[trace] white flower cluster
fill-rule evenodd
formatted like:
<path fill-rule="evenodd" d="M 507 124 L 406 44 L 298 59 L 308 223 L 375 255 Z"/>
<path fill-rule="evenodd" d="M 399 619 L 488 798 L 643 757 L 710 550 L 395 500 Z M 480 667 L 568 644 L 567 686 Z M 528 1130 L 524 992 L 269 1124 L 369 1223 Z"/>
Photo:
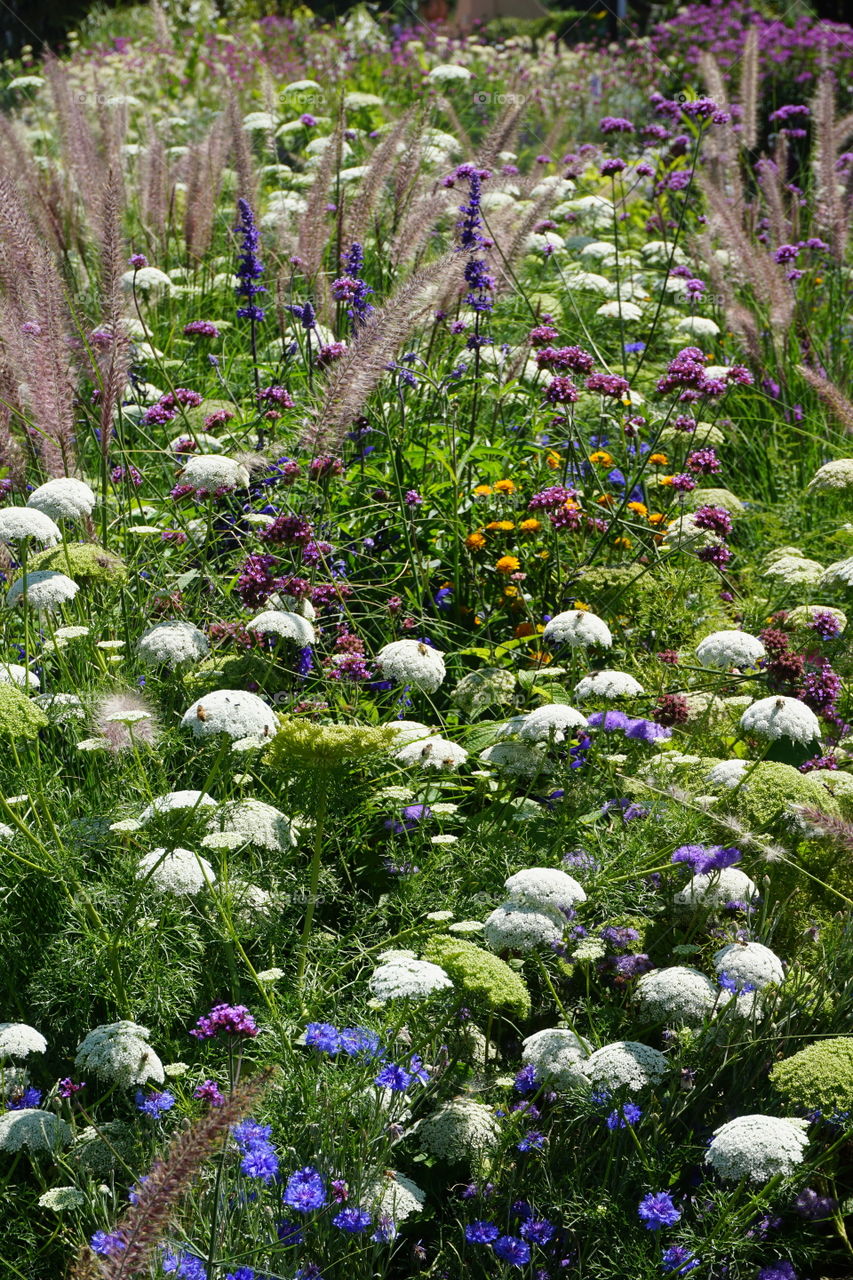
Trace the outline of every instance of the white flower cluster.
<path fill-rule="evenodd" d="M 284 638 L 301 647 L 307 647 L 316 643 L 316 634 L 311 622 L 299 614 L 281 610 L 269 610 L 261 613 L 246 624 L 247 630 L 256 632 L 262 635 L 274 635 Z"/>
<path fill-rule="evenodd" d="M 508 901 L 494 910 L 484 922 L 484 938 L 488 945 L 497 952 L 513 951 L 528 952 L 540 946 L 549 946 L 562 940 L 567 920 L 556 909 L 543 906 L 531 907 L 515 901 Z"/>
<path fill-rule="evenodd" d="M 392 955 L 376 968 L 369 981 L 370 992 L 381 1001 L 397 999 L 425 999 L 441 991 L 452 988 L 453 984 L 446 972 L 438 965 L 403 954 Z"/>
<path fill-rule="evenodd" d="M 522 1050 L 522 1063 L 533 1066 L 539 1079 L 557 1088 L 568 1089 L 586 1084 L 586 1078 L 581 1065 L 589 1056 L 592 1050 L 591 1044 L 568 1029 L 550 1028 L 535 1033 L 524 1040 Z"/>
<path fill-rule="evenodd" d="M 571 731 L 577 728 L 587 729 L 587 720 L 585 715 L 567 704 L 554 703 L 537 708 L 524 716 L 518 730 L 519 736 L 522 740 L 534 742 L 552 742 L 561 743 L 568 737 L 573 736 Z"/>
<path fill-rule="evenodd" d="M 25 599 L 29 607 L 42 611 L 51 611 L 58 608 L 75 597 L 79 589 L 79 585 L 63 573 L 49 570 L 37 570 L 18 577 L 6 593 L 6 605 L 12 607 Z"/>
<path fill-rule="evenodd" d="M 39 1198 L 38 1202 L 39 1206 L 57 1212 L 80 1207 L 87 1203 L 86 1195 L 74 1186 L 61 1186 L 47 1189 Z"/>
<path fill-rule="evenodd" d="M 460 680 L 452 694 L 452 699 L 466 713 L 471 714 L 487 707 L 508 705 L 512 699 L 515 687 L 515 675 L 509 670 L 498 668 L 484 668 L 470 673 Z"/>
<path fill-rule="evenodd" d="M 209 643 L 204 633 L 190 622 L 178 620 L 171 620 L 155 624 L 144 632 L 138 641 L 138 652 L 144 663 L 150 667 L 164 666 L 171 670 L 203 659 L 209 653 Z"/>
<path fill-rule="evenodd" d="M 0 1113 L 0 1150 L 15 1152 L 27 1147 L 32 1152 L 54 1152 L 67 1145 L 71 1137 L 71 1129 L 65 1121 L 51 1112 L 33 1108 L 25 1108 Z"/>
<path fill-rule="evenodd" d="M 765 647 L 760 639 L 740 630 L 722 630 L 711 633 L 701 641 L 697 647 L 697 658 L 702 666 L 723 670 L 734 668 L 742 669 L 756 666 L 757 662 L 765 656 Z"/>
<path fill-rule="evenodd" d="M 818 605 L 800 605 L 789 611 L 784 621 L 785 629 L 792 629 L 800 627 L 808 627 L 812 622 L 817 614 L 828 614 L 838 623 L 840 635 L 847 627 L 847 615 L 840 608 Z"/>
<path fill-rule="evenodd" d="M 576 697 L 580 702 L 590 697 L 612 700 L 639 695 L 644 692 L 643 686 L 630 674 L 613 670 L 600 670 L 582 678 L 576 685 L 574 691 Z"/>
<path fill-rule="evenodd" d="M 249 471 L 244 465 L 226 456 L 215 454 L 197 454 L 189 456 L 178 476 L 180 484 L 192 486 L 196 490 L 212 493 L 220 490 L 239 489 L 247 487 L 250 481 Z"/>
<path fill-rule="evenodd" d="M 400 685 L 409 685 L 429 693 L 434 693 L 445 679 L 446 671 L 442 652 L 411 638 L 387 643 L 376 655 L 375 664 L 385 677 Z"/>
<path fill-rule="evenodd" d="M 575 903 L 586 901 L 586 893 L 576 879 L 559 869 L 533 867 L 522 870 L 510 876 L 505 882 L 505 887 L 511 899 L 523 905 L 559 909 L 572 907 Z"/>
<path fill-rule="evenodd" d="M 635 987 L 635 998 L 643 1011 L 656 1020 L 665 1021 L 669 1024 L 701 1025 L 714 1009 L 718 995 L 718 989 L 708 977 L 697 969 L 685 966 L 675 966 L 654 970 L 641 976 Z"/>
<path fill-rule="evenodd" d="M 774 558 L 763 571 L 762 576 L 768 578 L 780 578 L 790 587 L 811 586 L 823 581 L 824 567 L 820 563 L 799 554 L 787 553 Z"/>
<path fill-rule="evenodd" d="M 140 814 L 137 821 L 140 826 L 144 826 L 155 817 L 187 809 L 215 807 L 216 803 L 208 794 L 195 790 L 187 789 L 167 793 L 154 799 Z"/>
<path fill-rule="evenodd" d="M 455 771 L 468 759 L 468 752 L 462 747 L 439 735 L 431 735 L 426 737 L 418 737 L 402 746 L 395 754 L 396 761 L 405 766 L 416 766 L 426 771 Z"/>
<path fill-rule="evenodd" d="M 139 861 L 136 874 L 138 880 L 148 880 L 160 891 L 178 896 L 192 896 L 216 880 L 215 872 L 208 861 L 184 847 L 168 851 L 164 848 L 157 848 L 143 855 Z"/>
<path fill-rule="evenodd" d="M 685 887 L 675 894 L 674 901 L 677 905 L 690 908 L 701 906 L 706 909 L 719 908 L 732 901 L 748 901 L 758 894 L 757 886 L 747 875 L 734 866 L 692 876 Z"/>
<path fill-rule="evenodd" d="M 754 1182 L 762 1183 L 779 1174 L 787 1177 L 803 1160 L 808 1141 L 806 1120 L 784 1118 L 756 1114 L 737 1117 L 716 1129 L 704 1159 L 724 1181 L 739 1181 L 746 1178 Z"/>
<path fill-rule="evenodd" d="M 488 1106 L 462 1097 L 446 1103 L 420 1123 L 418 1133 L 421 1143 L 428 1153 L 439 1159 L 452 1163 L 467 1162 L 485 1154 L 496 1145 L 499 1134 L 498 1126 L 492 1111 Z"/>
<path fill-rule="evenodd" d="M 37 690 L 40 686 L 40 681 L 37 675 L 20 664 L 10 663 L 3 663 L 0 667 L 0 683 L 12 684 L 21 689 L 33 688 Z"/>
<path fill-rule="evenodd" d="M 544 751 L 540 744 L 515 741 L 496 742 L 481 752 L 478 759 L 494 767 L 498 772 L 508 777 L 533 778 L 541 772 L 544 762 Z"/>
<path fill-rule="evenodd" d="M 608 626 L 603 620 L 592 612 L 581 610 L 569 610 L 555 615 L 545 626 L 543 636 L 545 643 L 555 646 L 567 645 L 573 648 L 595 646 L 610 647 L 612 643 L 612 635 Z"/>
<path fill-rule="evenodd" d="M 31 1054 L 40 1054 L 45 1052 L 47 1047 L 47 1039 L 38 1031 L 25 1023 L 1 1022 L 0 1027 L 0 1059 L 6 1058 L 25 1059 Z"/>
<path fill-rule="evenodd" d="M 206 694 L 191 705 L 184 714 L 181 721 L 182 727 L 189 728 L 196 737 L 207 738 L 223 733 L 234 740 L 246 738 L 271 739 L 278 730 L 278 721 L 274 712 L 261 698 L 251 692 L 236 690 L 217 690 Z"/>
<path fill-rule="evenodd" d="M 773 741 L 786 737 L 797 743 L 808 744 L 820 738 L 821 734 L 820 724 L 816 715 L 806 704 L 797 699 L 779 695 L 765 698 L 755 702 L 741 715 L 740 724 L 743 730 Z"/>
<path fill-rule="evenodd" d="M 638 1092 L 651 1085 L 659 1083 L 664 1077 L 668 1069 L 667 1059 L 662 1053 L 652 1047 L 639 1042 L 627 1041 L 616 1041 L 597 1050 L 583 1063 L 583 1072 L 592 1083 L 611 1089 L 626 1088 L 631 1092 Z"/>
<path fill-rule="evenodd" d="M 820 578 L 821 587 L 844 586 L 849 587 L 853 586 L 853 556 L 830 564 L 823 572 Z"/>
<path fill-rule="evenodd" d="M 39 511 L 54 521 L 62 519 L 79 519 L 90 515 L 96 503 L 96 495 L 87 483 L 74 478 L 65 477 L 53 479 L 38 487 L 29 496 L 27 502 L 29 508 Z"/>
<path fill-rule="evenodd" d="M 99 1026 L 90 1031 L 76 1049 L 75 1064 L 81 1072 L 90 1072 L 107 1082 L 122 1088 L 145 1084 L 149 1079 L 161 1084 L 165 1080 L 162 1062 L 147 1042 L 150 1033 L 148 1029 L 130 1021 L 123 1020 Z"/>
<path fill-rule="evenodd" d="M 714 954 L 714 964 L 718 974 L 725 972 L 740 985 L 750 985 L 760 989 L 771 984 L 777 985 L 783 982 L 785 975 L 782 960 L 771 950 L 759 942 L 749 941 L 744 943 L 735 942 L 720 949 Z"/>
<path fill-rule="evenodd" d="M 734 788 L 742 781 L 750 766 L 750 761 L 739 758 L 724 760 L 713 766 L 706 774 L 706 780 L 711 787 L 721 787 Z"/>
<path fill-rule="evenodd" d="M 387 1170 L 367 1186 L 364 1198 L 365 1204 L 373 1206 L 378 1214 L 391 1218 L 395 1224 L 399 1224 L 424 1208 L 427 1194 L 410 1179 L 397 1171 Z"/>
<path fill-rule="evenodd" d="M 7 507 L 0 509 L 0 543 L 11 543 L 30 538 L 48 547 L 57 545 L 61 540 L 61 532 L 53 520 L 47 515 L 30 507 Z"/>
<path fill-rule="evenodd" d="M 249 845 L 273 851 L 282 851 L 296 845 L 297 841 L 293 825 L 286 815 L 273 806 L 254 798 L 232 802 L 222 806 L 210 819 L 208 834 L 203 837 L 202 844 L 208 848 L 236 848 Z"/>
<path fill-rule="evenodd" d="M 853 458 L 843 458 L 833 460 L 820 467 L 808 485 L 807 492 L 819 491 L 853 489 Z"/>

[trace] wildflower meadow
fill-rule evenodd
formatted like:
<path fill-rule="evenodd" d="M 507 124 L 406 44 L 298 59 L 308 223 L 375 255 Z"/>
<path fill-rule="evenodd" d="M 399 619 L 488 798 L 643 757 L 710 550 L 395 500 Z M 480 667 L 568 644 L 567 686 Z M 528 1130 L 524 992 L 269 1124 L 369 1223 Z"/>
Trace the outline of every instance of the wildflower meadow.
<path fill-rule="evenodd" d="M 853 27 L 749 0 L 695 2 L 619 33 L 506 19 L 467 28 L 361 5 L 332 23 L 304 8 L 273 17 L 194 2 L 94 9 L 57 49 L 23 49 L 0 66 L 0 1280 L 660 1280 L 850 1280 L 853 1275 L 853 423 L 850 214 L 853 203 Z"/>

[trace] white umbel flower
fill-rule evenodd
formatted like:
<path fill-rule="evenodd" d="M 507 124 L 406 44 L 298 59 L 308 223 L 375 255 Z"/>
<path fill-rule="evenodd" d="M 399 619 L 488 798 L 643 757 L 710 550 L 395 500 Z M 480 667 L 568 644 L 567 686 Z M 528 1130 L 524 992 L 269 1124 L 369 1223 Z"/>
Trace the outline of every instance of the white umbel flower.
<path fill-rule="evenodd" d="M 740 630 L 720 630 L 712 633 L 703 639 L 696 648 L 697 658 L 702 666 L 723 670 L 734 668 L 742 669 L 756 666 L 759 660 L 765 656 L 765 647 L 760 639 Z"/>
<path fill-rule="evenodd" d="M 29 606 L 40 611 L 51 611 L 72 600 L 79 590 L 79 585 L 65 574 L 49 570 L 37 570 L 18 577 L 6 593 L 6 603 L 10 608 L 24 600 L 24 589 L 26 585 L 26 601 Z"/>
<path fill-rule="evenodd" d="M 749 985 L 759 990 L 769 985 L 780 985 L 784 980 L 784 969 L 781 959 L 771 950 L 759 942 L 749 941 L 745 943 L 732 943 L 720 949 L 714 956 L 714 965 L 718 974 L 725 973 L 735 980 L 740 986 Z"/>
<path fill-rule="evenodd" d="M 195 489 L 211 493 L 225 489 L 238 489 L 247 487 L 250 481 L 249 471 L 243 464 L 222 455 L 204 454 L 196 454 L 189 457 L 178 475 L 180 484 L 190 485 Z"/>
<path fill-rule="evenodd" d="M 652 1017 L 668 1024 L 701 1025 L 714 1009 L 719 994 L 716 986 L 707 976 L 694 968 L 682 965 L 652 971 L 641 976 L 634 989 L 635 998 L 643 1010 Z"/>
<path fill-rule="evenodd" d="M 449 1101 L 422 1121 L 418 1128 L 418 1136 L 422 1145 L 432 1156 L 451 1163 L 466 1162 L 483 1156 L 496 1145 L 499 1135 L 499 1129 L 492 1110 L 483 1104 L 464 1098 Z"/>
<path fill-rule="evenodd" d="M 164 666 L 171 670 L 199 661 L 209 653 L 209 643 L 204 633 L 190 622 L 178 620 L 171 620 L 158 623 L 147 629 L 140 638 L 138 644 L 138 654 L 148 667 Z"/>
<path fill-rule="evenodd" d="M 753 703 L 741 716 L 740 723 L 742 730 L 773 741 L 785 737 L 802 744 L 808 744 L 821 737 L 820 724 L 816 715 L 806 704 L 797 699 L 779 695 L 765 698 Z"/>
<path fill-rule="evenodd" d="M 558 910 L 572 908 L 576 903 L 586 901 L 586 893 L 580 884 L 571 876 L 559 869 L 534 867 L 522 870 L 510 876 L 505 882 L 505 888 L 511 899 L 528 906 L 542 906 Z"/>
<path fill-rule="evenodd" d="M 397 720 L 389 723 L 382 727 L 393 729 L 400 743 L 405 743 L 434 736 L 434 731 L 419 722 L 406 720 Z"/>
<path fill-rule="evenodd" d="M 651 1085 L 659 1083 L 664 1077 L 668 1069 L 667 1059 L 662 1053 L 652 1047 L 639 1042 L 617 1041 L 596 1050 L 583 1064 L 584 1075 L 593 1083 L 611 1089 L 626 1088 L 631 1092 L 638 1092 Z"/>
<path fill-rule="evenodd" d="M 453 983 L 443 968 L 430 962 L 401 955 L 378 966 L 369 980 L 370 992 L 378 999 L 384 1001 L 396 999 L 424 999 L 438 992 L 452 988 Z"/>
<path fill-rule="evenodd" d="M 833 618 L 839 626 L 839 635 L 846 629 L 848 620 L 843 610 L 835 607 L 816 605 L 800 605 L 789 611 L 784 621 L 785 629 L 793 629 L 801 627 L 808 627 L 813 621 L 817 614 L 826 614 Z"/>
<path fill-rule="evenodd" d="M 706 775 L 706 781 L 712 788 L 719 787 L 734 788 L 740 783 L 751 766 L 751 761 L 738 758 L 724 760 L 713 766 Z"/>
<path fill-rule="evenodd" d="M 516 777 L 533 778 L 541 772 L 544 762 L 544 749 L 541 744 L 523 742 L 508 741 L 495 743 L 481 752 L 478 759 L 494 767 L 498 772 L 508 777 Z"/>
<path fill-rule="evenodd" d="M 567 645 L 573 648 L 595 646 L 610 647 L 612 643 L 612 635 L 608 626 L 600 617 L 588 611 L 578 610 L 569 610 L 556 615 L 545 625 L 543 639 L 546 643 L 557 646 Z"/>
<path fill-rule="evenodd" d="M 81 1207 L 87 1203 L 87 1196 L 74 1186 L 61 1186 L 48 1189 L 39 1198 L 38 1203 L 40 1207 L 47 1208 L 55 1212 L 60 1212 L 70 1209 Z"/>
<path fill-rule="evenodd" d="M 223 733 L 235 740 L 246 738 L 272 738 L 278 730 L 278 721 L 272 709 L 257 695 L 242 690 L 216 690 L 195 701 L 184 714 L 181 721 L 182 727 L 190 729 L 196 737 L 204 738 L 217 736 Z"/>
<path fill-rule="evenodd" d="M 264 635 L 280 636 L 302 647 L 312 646 L 316 640 L 314 628 L 306 618 L 296 613 L 277 610 L 269 610 L 261 613 L 246 624 L 248 630 Z"/>
<path fill-rule="evenodd" d="M 557 1088 L 567 1089 L 583 1085 L 586 1080 L 581 1064 L 590 1054 L 592 1047 L 589 1042 L 579 1037 L 569 1029 L 551 1028 L 534 1033 L 523 1041 L 522 1060 L 524 1064 L 533 1066 L 539 1079 Z"/>
<path fill-rule="evenodd" d="M 37 690 L 41 687 L 39 677 L 33 672 L 21 665 L 13 663 L 3 663 L 0 667 L 0 683 L 12 684 L 19 688 L 24 689 L 28 688 Z"/>
<path fill-rule="evenodd" d="M 145 292 L 163 292 L 170 293 L 173 287 L 172 281 L 168 275 L 156 267 L 148 266 L 124 272 L 121 278 L 123 288 L 128 292 L 134 289 Z"/>
<path fill-rule="evenodd" d="M 54 1152 L 70 1143 L 71 1129 L 65 1121 L 51 1112 L 33 1108 L 26 1108 L 0 1113 L 0 1150 L 15 1152 L 27 1147 L 31 1152 Z"/>
<path fill-rule="evenodd" d="M 96 503 L 96 495 L 87 483 L 74 478 L 65 477 L 53 479 L 36 488 L 28 497 L 27 506 L 41 512 L 55 521 L 62 519 L 79 519 L 90 516 Z"/>
<path fill-rule="evenodd" d="M 192 896 L 217 879 L 209 862 L 189 850 L 180 847 L 170 851 L 159 847 L 145 854 L 140 858 L 136 874 L 138 880 L 146 879 L 161 891 L 179 896 Z"/>
<path fill-rule="evenodd" d="M 808 1122 L 800 1119 L 784 1118 L 756 1114 L 737 1117 L 716 1129 L 704 1160 L 725 1181 L 738 1182 L 745 1178 L 753 1182 L 763 1183 L 778 1175 L 788 1176 L 803 1161 L 808 1139 L 806 1132 Z"/>
<path fill-rule="evenodd" d="M 758 894 L 757 886 L 747 875 L 735 867 L 727 867 L 720 870 L 697 874 L 691 877 L 686 886 L 675 895 L 674 900 L 679 906 L 692 907 L 700 906 L 707 909 L 720 907 L 731 901 L 747 901 Z"/>
<path fill-rule="evenodd" d="M 456 64 L 439 64 L 431 69 L 426 78 L 433 82 L 445 83 L 457 81 L 466 81 L 473 78 L 473 73 L 466 67 Z"/>
<path fill-rule="evenodd" d="M 853 458 L 844 458 L 831 461 L 820 467 L 808 485 L 807 492 L 824 491 L 840 491 L 853 488 Z"/>
<path fill-rule="evenodd" d="M 605 699 L 616 699 L 644 694 L 643 686 L 630 674 L 612 670 L 602 670 L 582 678 L 576 685 L 574 691 L 576 697 L 580 702 L 590 697 Z"/>
<path fill-rule="evenodd" d="M 378 1214 L 390 1218 L 397 1226 L 413 1215 L 422 1211 L 426 1201 L 426 1193 L 407 1177 L 399 1172 L 389 1170 L 368 1185 L 364 1197 L 365 1204 L 373 1206 Z"/>
<path fill-rule="evenodd" d="M 579 728 L 587 729 L 587 719 L 584 714 L 572 707 L 561 703 L 553 703 L 535 709 L 525 716 L 519 728 L 519 736 L 522 740 L 546 743 L 550 741 L 561 743 L 568 737 L 574 736 L 572 730 Z"/>
<path fill-rule="evenodd" d="M 556 909 L 541 906 L 533 907 L 511 900 L 501 905 L 488 916 L 484 923 L 484 937 L 487 945 L 497 952 L 513 951 L 528 952 L 540 946 L 548 946 L 562 940 L 567 921 Z"/>
<path fill-rule="evenodd" d="M 386 644 L 376 656 L 375 663 L 385 677 L 400 685 L 410 685 L 432 694 L 441 686 L 446 674 L 442 652 L 413 639 L 405 639 Z"/>
<path fill-rule="evenodd" d="M 283 851 L 296 845 L 297 841 L 293 825 L 286 815 L 273 806 L 254 798 L 225 804 L 211 817 L 208 834 L 201 840 L 204 847 L 230 849 L 248 845 L 273 851 Z"/>
<path fill-rule="evenodd" d="M 820 578 L 820 587 L 845 586 L 853 586 L 853 557 L 831 563 L 823 572 Z"/>
<path fill-rule="evenodd" d="M 597 308 L 596 314 L 606 318 L 622 319 L 628 321 L 639 321 L 642 316 L 642 308 L 633 302 L 624 300 L 615 300 L 603 304 Z"/>
<path fill-rule="evenodd" d="M 90 1031 L 77 1048 L 74 1065 L 83 1073 L 91 1072 L 106 1082 L 122 1088 L 145 1084 L 149 1079 L 159 1084 L 165 1080 L 161 1061 L 148 1043 L 149 1030 L 130 1021 L 123 1020 L 114 1023 L 101 1025 Z"/>
<path fill-rule="evenodd" d="M 395 753 L 395 759 L 404 766 L 416 766 L 427 771 L 456 771 L 468 758 L 468 751 L 438 734 L 424 738 L 419 738 L 406 744 Z"/>
<path fill-rule="evenodd" d="M 810 586 L 818 584 L 827 585 L 825 580 L 829 570 L 824 571 L 824 567 L 819 562 L 800 555 L 786 554 L 773 560 L 762 572 L 764 578 L 777 578 L 783 581 L 786 587 L 797 587 Z"/>
<path fill-rule="evenodd" d="M 719 334 L 720 329 L 716 322 L 707 317 L 689 316 L 682 319 L 677 327 L 678 332 L 686 332 L 697 338 L 713 338 Z"/>
<path fill-rule="evenodd" d="M 167 793 L 154 799 L 140 814 L 137 820 L 140 826 L 144 826 L 155 817 L 181 810 L 215 807 L 216 801 L 208 795 L 197 790 L 187 789 Z"/>
<path fill-rule="evenodd" d="M 31 1054 L 40 1054 L 45 1052 L 47 1047 L 47 1040 L 40 1032 L 24 1023 L 2 1022 L 0 1026 L 0 1060 L 6 1058 L 25 1059 Z"/>
<path fill-rule="evenodd" d="M 55 546 L 61 541 L 62 533 L 52 518 L 28 506 L 26 507 L 7 507 L 0 509 L 0 543 L 13 543 L 30 538 L 47 547 Z"/>

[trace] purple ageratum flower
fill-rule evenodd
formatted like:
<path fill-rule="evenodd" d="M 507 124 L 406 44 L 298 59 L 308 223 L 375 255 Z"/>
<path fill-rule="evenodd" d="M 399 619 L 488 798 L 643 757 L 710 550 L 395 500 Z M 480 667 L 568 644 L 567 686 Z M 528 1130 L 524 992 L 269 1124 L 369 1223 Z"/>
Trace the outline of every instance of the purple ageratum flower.
<path fill-rule="evenodd" d="M 648 1230 L 658 1230 L 665 1226 L 672 1226 L 682 1218 L 682 1212 L 675 1205 L 670 1195 L 665 1192 L 649 1193 L 642 1199 L 638 1207 L 638 1215 Z"/>
<path fill-rule="evenodd" d="M 694 1257 L 687 1246 L 677 1245 L 668 1248 L 662 1252 L 661 1269 L 664 1273 L 681 1275 L 686 1274 L 700 1265 L 701 1260 Z"/>
<path fill-rule="evenodd" d="M 152 1118 L 158 1119 L 166 1112 L 173 1108 L 176 1100 L 174 1095 L 167 1090 L 151 1092 L 147 1094 L 141 1090 L 137 1090 L 135 1097 L 136 1109 Z"/>
<path fill-rule="evenodd" d="M 507 1235 L 499 1237 L 493 1244 L 494 1252 L 499 1258 L 513 1266 L 522 1267 L 529 1262 L 531 1255 L 531 1249 L 528 1243 L 521 1238 Z"/>
<path fill-rule="evenodd" d="M 491 1244 L 500 1236 L 499 1228 L 491 1223 L 483 1220 L 479 1220 L 467 1225 L 465 1229 L 465 1238 L 468 1243 Z"/>
<path fill-rule="evenodd" d="M 283 1196 L 284 1203 L 298 1212 L 307 1213 L 323 1208 L 326 1203 L 326 1189 L 324 1180 L 318 1171 L 311 1166 L 307 1166 L 295 1172 L 289 1177 Z"/>
<path fill-rule="evenodd" d="M 347 1208 L 336 1214 L 332 1220 L 332 1225 L 349 1234 L 360 1234 L 369 1228 L 371 1224 L 371 1215 L 366 1211 L 359 1208 Z"/>
<path fill-rule="evenodd" d="M 199 1018 L 195 1028 L 188 1033 L 199 1040 L 204 1040 L 216 1037 L 220 1032 L 230 1036 L 244 1036 L 251 1039 L 258 1035 L 258 1027 L 253 1017 L 245 1006 L 239 1005 L 233 1006 L 223 1003 L 213 1007 L 210 1014 Z"/>
<path fill-rule="evenodd" d="M 184 327 L 183 332 L 184 336 L 192 337 L 219 338 L 220 332 L 213 322 L 202 320 L 188 322 Z"/>

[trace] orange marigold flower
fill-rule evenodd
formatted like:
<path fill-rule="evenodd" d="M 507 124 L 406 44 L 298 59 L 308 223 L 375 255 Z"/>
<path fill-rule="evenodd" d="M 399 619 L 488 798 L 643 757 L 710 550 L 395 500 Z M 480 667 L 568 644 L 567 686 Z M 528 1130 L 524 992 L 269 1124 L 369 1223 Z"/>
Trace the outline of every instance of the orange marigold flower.
<path fill-rule="evenodd" d="M 517 487 L 514 481 L 510 479 L 502 479 L 495 482 L 494 487 L 495 492 L 506 494 L 511 494 L 515 492 Z"/>
<path fill-rule="evenodd" d="M 648 516 L 648 509 L 644 503 L 636 501 L 638 502 L 629 502 L 627 505 L 627 509 L 642 517 Z"/>
<path fill-rule="evenodd" d="M 531 622 L 522 622 L 515 627 L 513 634 L 515 638 L 525 638 L 535 634 L 535 628 Z"/>
<path fill-rule="evenodd" d="M 486 542 L 484 535 L 480 532 L 474 532 L 465 537 L 465 545 L 472 550 L 477 550 L 481 549 L 485 546 Z"/>
<path fill-rule="evenodd" d="M 654 512 L 648 515 L 648 522 L 653 525 L 660 525 L 666 518 L 665 513 Z"/>
<path fill-rule="evenodd" d="M 603 494 L 596 498 L 597 504 L 604 506 L 613 507 L 615 500 L 612 494 Z"/>
<path fill-rule="evenodd" d="M 545 459 L 547 467 L 553 470 L 559 469 L 563 464 L 560 455 L 550 450 Z"/>
<path fill-rule="evenodd" d="M 496 570 L 503 574 L 508 574 L 516 571 L 520 569 L 520 562 L 517 557 L 510 555 L 506 555 L 499 558 L 495 565 Z"/>
<path fill-rule="evenodd" d="M 512 531 L 515 527 L 514 522 L 507 520 L 502 520 L 500 521 L 492 521 L 485 526 L 486 530 L 491 531 Z"/>
<path fill-rule="evenodd" d="M 620 549 L 630 549 L 633 544 L 631 539 L 623 536 L 621 536 L 614 539 L 614 546 Z"/>
<path fill-rule="evenodd" d="M 670 475 L 659 477 L 659 484 L 662 486 L 671 486 L 674 480 L 674 476 Z"/>
<path fill-rule="evenodd" d="M 518 527 L 519 531 L 527 533 L 537 532 L 541 527 L 541 522 L 537 519 L 531 517 L 520 522 Z"/>
<path fill-rule="evenodd" d="M 613 464 L 613 457 L 607 452 L 603 450 L 597 450 L 590 454 L 588 459 L 591 463 L 609 466 Z"/>
<path fill-rule="evenodd" d="M 552 656 L 548 652 L 540 650 L 535 650 L 530 653 L 529 658 L 532 665 L 537 666 L 546 665 L 552 661 Z"/>
<path fill-rule="evenodd" d="M 489 496 L 492 492 L 492 486 L 485 484 L 480 484 L 475 487 L 473 491 L 475 496 Z"/>
<path fill-rule="evenodd" d="M 650 465 L 661 466 L 665 466 L 668 462 L 668 456 L 664 453 L 656 452 L 651 454 L 650 453 L 648 461 Z"/>

